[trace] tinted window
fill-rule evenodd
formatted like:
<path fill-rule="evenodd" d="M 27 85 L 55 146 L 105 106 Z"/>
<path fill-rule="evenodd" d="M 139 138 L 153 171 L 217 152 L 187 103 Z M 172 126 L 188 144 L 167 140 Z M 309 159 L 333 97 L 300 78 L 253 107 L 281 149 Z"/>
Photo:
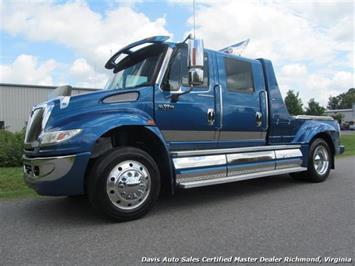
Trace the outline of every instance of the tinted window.
<path fill-rule="evenodd" d="M 168 83 L 165 87 L 166 90 L 179 90 L 180 86 L 189 87 L 188 78 L 188 72 L 187 61 L 188 63 L 187 54 L 187 47 L 179 48 L 179 49 L 175 55 L 171 64 L 170 69 L 167 74 L 167 79 Z M 208 86 L 208 56 L 205 52 L 204 61 L 204 80 L 203 84 L 198 86 L 193 87 L 197 89 L 202 88 L 206 89 Z"/>
<path fill-rule="evenodd" d="M 123 58 L 122 60 L 118 62 L 114 69 L 114 74 L 105 87 L 107 89 L 116 89 L 135 88 L 135 87 L 151 85 L 153 82 L 160 66 L 160 63 L 164 54 L 166 50 L 166 46 L 158 45 L 150 45 L 139 50 Z"/>
<path fill-rule="evenodd" d="M 253 85 L 252 72 L 252 68 L 250 63 L 230 58 L 226 58 L 224 59 L 227 81 L 227 89 L 230 91 L 245 93 L 253 93 L 254 90 Z"/>

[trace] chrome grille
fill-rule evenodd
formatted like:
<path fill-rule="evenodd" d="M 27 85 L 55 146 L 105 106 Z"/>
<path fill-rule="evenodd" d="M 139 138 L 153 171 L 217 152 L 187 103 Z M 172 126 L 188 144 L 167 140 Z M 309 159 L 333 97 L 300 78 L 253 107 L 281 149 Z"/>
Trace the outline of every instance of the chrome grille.
<path fill-rule="evenodd" d="M 25 138 L 25 143 L 27 144 L 32 143 L 32 142 L 37 140 L 42 130 L 42 123 L 44 110 L 43 108 L 39 108 L 34 110 L 33 110 L 27 126 Z"/>

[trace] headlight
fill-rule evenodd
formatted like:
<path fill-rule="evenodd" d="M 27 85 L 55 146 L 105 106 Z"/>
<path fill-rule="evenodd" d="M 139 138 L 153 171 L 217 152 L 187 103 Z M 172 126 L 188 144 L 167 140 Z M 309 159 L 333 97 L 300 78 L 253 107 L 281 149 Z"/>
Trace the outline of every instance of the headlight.
<path fill-rule="evenodd" d="M 43 132 L 39 137 L 39 139 L 40 145 L 44 145 L 55 144 L 65 141 L 75 136 L 81 132 L 83 130 L 81 129 L 75 129 L 71 130 L 58 131 L 48 132 Z"/>

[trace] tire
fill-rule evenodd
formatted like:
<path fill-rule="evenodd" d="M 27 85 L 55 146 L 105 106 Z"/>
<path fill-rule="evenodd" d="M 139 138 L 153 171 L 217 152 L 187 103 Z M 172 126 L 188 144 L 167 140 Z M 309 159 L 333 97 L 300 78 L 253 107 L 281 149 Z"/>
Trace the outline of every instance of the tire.
<path fill-rule="evenodd" d="M 294 179 L 317 183 L 325 181 L 329 175 L 331 167 L 332 159 L 332 154 L 330 149 L 327 143 L 322 139 L 317 138 L 313 141 L 310 146 L 309 152 L 308 167 L 307 171 L 298 173 L 290 174 Z"/>
<path fill-rule="evenodd" d="M 88 178 L 88 196 L 91 203 L 95 209 L 116 221 L 126 221 L 140 218 L 146 214 L 153 206 L 159 196 L 160 188 L 160 176 L 158 168 L 155 162 L 149 154 L 142 150 L 132 147 L 119 147 L 108 151 L 95 161 Z"/>

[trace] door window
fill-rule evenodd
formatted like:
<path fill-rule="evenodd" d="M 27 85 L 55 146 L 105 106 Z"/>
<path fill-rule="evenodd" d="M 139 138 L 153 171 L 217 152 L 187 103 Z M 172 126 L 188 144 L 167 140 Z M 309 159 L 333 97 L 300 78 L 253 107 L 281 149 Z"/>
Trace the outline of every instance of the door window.
<path fill-rule="evenodd" d="M 243 93 L 253 93 L 254 91 L 252 72 L 252 68 L 249 62 L 242 61 L 235 59 L 226 57 L 224 60 L 226 76 L 226 80 L 227 86 L 228 91 Z"/>

